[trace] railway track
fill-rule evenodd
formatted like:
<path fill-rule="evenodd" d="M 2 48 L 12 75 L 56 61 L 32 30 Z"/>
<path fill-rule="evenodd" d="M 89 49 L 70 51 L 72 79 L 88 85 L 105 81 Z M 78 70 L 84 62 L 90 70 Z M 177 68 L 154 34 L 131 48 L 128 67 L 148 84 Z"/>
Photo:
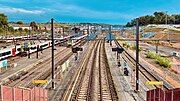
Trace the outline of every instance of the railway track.
<path fill-rule="evenodd" d="M 109 67 L 107 61 L 107 59 L 105 51 L 105 44 L 104 46 L 105 41 L 103 40 L 98 40 L 95 44 L 93 49 L 87 54 L 86 59 L 85 58 L 83 63 L 82 61 L 82 65 L 77 74 L 78 74 L 72 81 L 69 86 L 62 99 L 60 100 L 66 101 L 70 101 L 68 100 L 75 101 L 79 100 L 82 101 L 91 101 L 89 100 L 96 101 L 100 100 L 103 101 L 117 101 L 118 99 L 116 91 L 114 85 L 111 75 Z"/>
<path fill-rule="evenodd" d="M 38 80 L 36 79 L 44 80 L 50 76 L 51 76 L 51 58 L 49 58 L 39 64 L 35 66 L 29 70 L 28 69 L 27 73 L 18 79 L 7 84 L 4 85 L 7 85 L 12 86 L 12 87 L 17 86 L 26 87 L 30 87 L 28 88 L 35 86 L 42 86 L 40 85 L 36 85 L 32 84 L 32 80 Z M 56 67 L 64 62 L 71 56 L 72 56 L 73 53 L 71 52 L 71 48 L 67 48 L 63 50 L 56 54 L 54 58 L 55 58 L 55 69 L 56 71 Z M 74 46 L 78 45 L 82 45 L 85 44 L 80 42 L 74 45 Z"/>
<path fill-rule="evenodd" d="M 100 77 L 99 75 L 100 79 L 100 96 L 101 94 L 100 99 L 102 101 L 109 100 L 116 101 L 118 100 L 117 93 L 116 93 L 112 77 L 111 75 L 109 66 L 107 62 L 107 58 L 105 50 L 105 42 L 102 42 L 104 43 L 100 46 L 99 61 L 99 73 Z M 108 98 L 107 96 L 108 94 Z"/>
<path fill-rule="evenodd" d="M 139 63 L 138 62 L 139 68 L 139 72 L 149 81 L 163 81 L 164 83 L 163 88 L 165 89 L 169 89 L 174 87 L 168 83 L 166 83 L 168 82 L 163 79 L 154 75 L 144 66 Z M 136 63 L 134 58 L 124 49 L 125 50 L 123 55 L 126 56 L 122 58 L 125 60 L 128 60 L 133 66 L 135 70 Z M 124 48 L 117 42 L 119 41 L 115 40 L 115 44 L 119 47 Z M 153 86 L 157 88 L 159 86 Z"/>

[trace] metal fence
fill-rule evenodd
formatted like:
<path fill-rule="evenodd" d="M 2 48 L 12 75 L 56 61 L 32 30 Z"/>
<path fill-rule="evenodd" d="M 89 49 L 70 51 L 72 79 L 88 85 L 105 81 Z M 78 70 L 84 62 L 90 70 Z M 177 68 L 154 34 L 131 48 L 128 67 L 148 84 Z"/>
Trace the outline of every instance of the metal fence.
<path fill-rule="evenodd" d="M 147 101 L 180 101 L 180 88 L 173 89 L 169 90 L 165 90 L 167 91 L 160 89 L 162 88 L 158 88 L 153 90 L 147 91 Z"/>
<path fill-rule="evenodd" d="M 0 89 L 0 101 L 48 101 L 48 97 L 47 90 L 46 90 L 42 88 L 38 88 L 36 87 L 32 89 L 22 88 L 18 88 L 14 87 L 2 86 L 1 84 Z"/>

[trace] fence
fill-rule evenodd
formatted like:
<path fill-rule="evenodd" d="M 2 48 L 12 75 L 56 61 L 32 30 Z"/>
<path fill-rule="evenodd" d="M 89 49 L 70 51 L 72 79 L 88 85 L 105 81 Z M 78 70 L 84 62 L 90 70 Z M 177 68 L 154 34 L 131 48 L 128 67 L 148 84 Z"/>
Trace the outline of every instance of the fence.
<path fill-rule="evenodd" d="M 168 90 L 165 91 L 159 88 L 153 90 L 147 91 L 147 101 L 180 101 L 180 88 L 179 88 Z"/>
<path fill-rule="evenodd" d="M 14 87 L 2 86 L 1 84 L 0 89 L 0 101 L 48 101 L 48 99 L 47 90 L 46 90 L 42 88 L 38 88 L 36 87 L 32 89 L 20 88 L 12 88 Z"/>

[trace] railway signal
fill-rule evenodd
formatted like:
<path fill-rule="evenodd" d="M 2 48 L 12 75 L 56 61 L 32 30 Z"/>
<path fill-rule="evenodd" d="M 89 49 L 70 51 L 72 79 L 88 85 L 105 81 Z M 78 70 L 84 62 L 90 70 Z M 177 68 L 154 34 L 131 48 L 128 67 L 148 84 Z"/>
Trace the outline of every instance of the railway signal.
<path fill-rule="evenodd" d="M 72 52 L 75 53 L 77 53 L 79 51 L 83 51 L 83 48 L 75 47 L 76 48 L 72 48 Z"/>
<path fill-rule="evenodd" d="M 73 48 L 72 47 L 72 52 L 75 53 L 75 62 L 77 59 L 78 55 L 78 51 L 83 51 L 83 48 L 77 47 Z"/>
<path fill-rule="evenodd" d="M 124 68 L 124 74 L 125 76 L 129 76 L 129 72 L 127 68 Z"/>
<path fill-rule="evenodd" d="M 158 55 L 158 49 L 159 41 L 160 40 L 156 41 L 156 52 Z"/>
<path fill-rule="evenodd" d="M 117 47 L 116 48 L 112 48 L 112 51 L 116 51 L 117 53 L 121 53 L 125 50 L 123 48 Z"/>
<path fill-rule="evenodd" d="M 120 54 L 125 50 L 123 48 L 117 47 L 116 48 L 112 48 L 112 52 L 113 51 L 117 52 L 117 62 L 118 60 L 117 64 L 118 62 L 118 67 L 120 67 L 121 66 L 120 59 L 119 53 Z"/>

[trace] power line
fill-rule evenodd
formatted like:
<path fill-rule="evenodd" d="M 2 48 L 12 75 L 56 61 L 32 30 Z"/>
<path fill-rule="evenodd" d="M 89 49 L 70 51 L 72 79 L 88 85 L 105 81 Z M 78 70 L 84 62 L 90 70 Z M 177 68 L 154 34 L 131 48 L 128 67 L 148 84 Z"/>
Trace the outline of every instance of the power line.
<path fill-rule="evenodd" d="M 37 38 L 39 39 L 35 38 L 37 39 L 33 38 L 21 39 L 13 39 L 3 38 L 5 39 L 0 39 L 0 41 L 4 41 L 13 40 L 51 40 L 51 38 Z M 170 40 L 166 39 L 139 39 L 139 41 L 165 41 L 169 42 Z M 127 38 L 125 39 L 115 39 L 118 41 L 136 41 L 136 39 L 132 39 L 128 38 L 130 39 Z M 176 39 L 172 40 L 171 41 L 176 42 L 180 42 L 180 40 L 174 40 Z M 63 39 L 57 38 L 53 39 L 56 40 L 61 40 Z M 97 39 L 93 39 L 96 40 L 101 40 L 103 39 L 95 38 Z M 83 39 L 81 40 L 85 40 L 87 39 Z"/>

